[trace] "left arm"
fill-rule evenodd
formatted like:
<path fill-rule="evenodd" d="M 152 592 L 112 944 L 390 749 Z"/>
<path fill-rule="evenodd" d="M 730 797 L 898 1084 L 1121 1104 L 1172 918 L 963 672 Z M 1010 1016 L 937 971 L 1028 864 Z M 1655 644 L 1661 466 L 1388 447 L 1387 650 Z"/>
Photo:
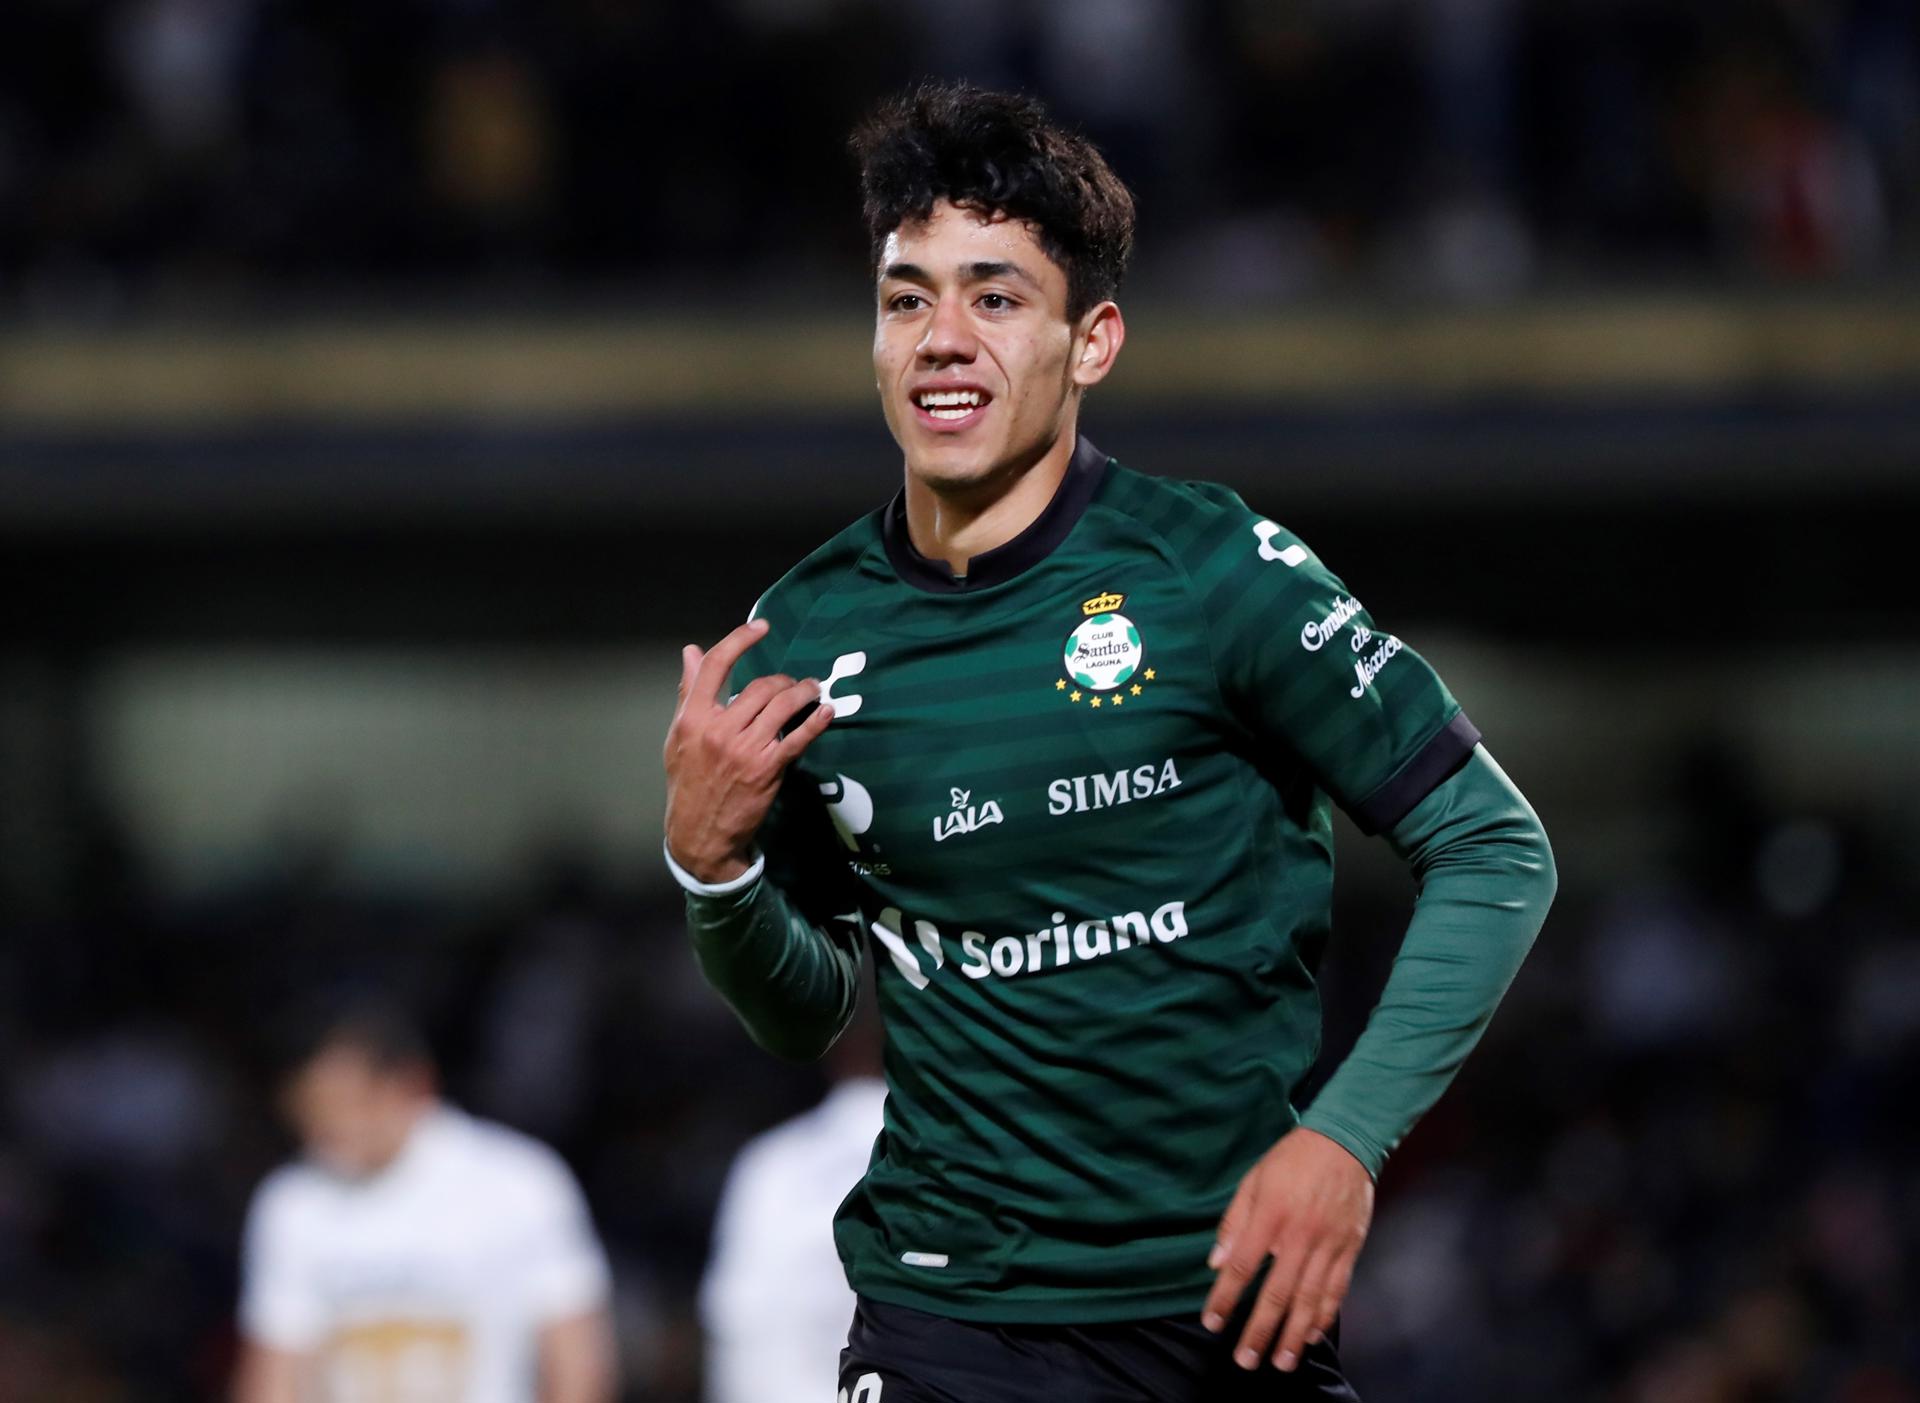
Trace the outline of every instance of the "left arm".
<path fill-rule="evenodd" d="M 1300 1120 L 1301 1124 L 1343 1145 L 1376 1178 L 1387 1156 L 1442 1094 L 1484 1031 L 1540 930 L 1558 882 L 1547 834 L 1525 798 L 1481 745 L 1462 768 L 1419 803 L 1384 835 L 1411 867 L 1418 885 L 1414 913 L 1387 982 L 1362 1035 Z"/>
<path fill-rule="evenodd" d="M 1262 1262 L 1274 1260 L 1240 1340 L 1237 1359 L 1253 1369 L 1285 1318 L 1272 1360 L 1281 1370 L 1294 1367 L 1303 1348 L 1332 1326 L 1371 1219 L 1374 1179 L 1390 1152 L 1445 1089 L 1487 1026 L 1540 928 L 1558 883 L 1552 853 L 1538 816 L 1483 747 L 1476 747 L 1463 765 L 1388 829 L 1385 836 L 1412 867 L 1419 887 L 1408 931 L 1366 1029 L 1300 1121 L 1244 1178 L 1223 1220 L 1211 1262 L 1220 1272 L 1205 1308 L 1207 1325 L 1218 1331 Z"/>
<path fill-rule="evenodd" d="M 1253 745 L 1270 754 L 1283 772 L 1306 775 L 1368 833 L 1383 833 L 1414 869 L 1419 885 L 1413 917 L 1378 1004 L 1357 1044 L 1301 1119 L 1243 1178 L 1222 1221 L 1209 1263 L 1219 1271 L 1202 1319 L 1220 1331 L 1258 1269 L 1272 1259 L 1235 1357 L 1255 1369 L 1281 1329 L 1273 1363 L 1291 1370 L 1307 1340 L 1331 1326 L 1370 1223 L 1376 1176 L 1386 1156 L 1443 1091 L 1483 1031 L 1539 929 L 1556 883 L 1550 851 L 1535 813 L 1478 742 L 1479 734 L 1425 658 L 1379 626 L 1354 593 L 1303 542 L 1220 487 L 1191 484 L 1220 507 L 1219 527 L 1189 559 L 1222 699 Z"/>
<path fill-rule="evenodd" d="M 538 1343 L 539 1403 L 611 1403 L 616 1394 L 616 1354 L 610 1312 L 603 1306 L 547 1323 L 540 1329 Z"/>

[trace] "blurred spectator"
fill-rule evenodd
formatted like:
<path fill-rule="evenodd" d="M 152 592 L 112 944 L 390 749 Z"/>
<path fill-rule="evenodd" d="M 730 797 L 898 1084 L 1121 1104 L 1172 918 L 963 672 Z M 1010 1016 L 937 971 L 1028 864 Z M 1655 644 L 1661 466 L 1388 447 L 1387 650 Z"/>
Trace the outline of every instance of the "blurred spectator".
<path fill-rule="evenodd" d="M 885 1087 L 880 1075 L 877 1023 L 872 1014 L 861 1015 L 830 1054 L 835 1085 L 820 1105 L 758 1136 L 741 1150 L 727 1179 L 716 1214 L 713 1255 L 701 1288 L 702 1315 L 707 1337 L 706 1403 L 810 1403 L 833 1398 L 855 1303 L 833 1240 L 833 1214 L 868 1167 L 881 1126 Z"/>
<path fill-rule="evenodd" d="M 1710 179 L 1715 218 L 1730 253 L 1738 263 L 1794 278 L 1869 268 L 1878 261 L 1886 242 L 1880 181 L 1869 148 L 1859 135 L 1808 102 L 1779 61 L 1736 53 L 1708 78 L 1703 137 L 1712 156 Z"/>
<path fill-rule="evenodd" d="M 407 1024 L 389 1011 L 367 1006 L 331 1017 L 296 1058 L 285 1082 L 286 1110 L 300 1133 L 308 1159 L 275 1172 L 258 1190 L 248 1217 L 241 1323 L 245 1339 L 235 1390 L 237 1403 L 293 1403 L 315 1397 L 331 1403 L 608 1403 L 615 1389 L 606 1262 L 577 1186 L 558 1157 L 537 1142 L 440 1103 L 425 1045 Z"/>
<path fill-rule="evenodd" d="M 1223 299 L 1296 295 L 1335 278 L 1496 297 L 1569 267 L 1588 277 L 1697 271 L 1796 279 L 1879 271 L 1920 237 L 1920 42 L 1913 7 L 1890 0 L 1555 5 L 1542 0 L 1376 0 L 1364 5 L 1230 1 L 974 5 L 961 25 L 940 5 L 843 0 L 736 0 L 716 6 L 588 1 L 396 5 L 359 0 L 124 0 L 94 6 L 23 0 L 0 21 L 0 305 L 75 316 L 184 294 L 266 300 L 354 285 L 505 291 L 581 276 L 670 290 L 688 275 L 769 280 L 844 278 L 860 257 L 849 174 L 834 161 L 851 123 L 882 94 L 924 73 L 1039 89 L 1108 148 L 1157 229 L 1139 279 Z"/>
<path fill-rule="evenodd" d="M 454 220 L 458 229 L 481 240 L 483 247 L 509 249 L 535 232 L 535 223 L 552 178 L 554 157 L 550 115 L 536 77 L 516 53 L 504 49 L 447 59 L 433 74 L 425 112 L 423 147 L 427 185 L 441 208 Z"/>
<path fill-rule="evenodd" d="M 131 106 L 147 138 L 162 152 L 175 155 L 205 153 L 233 139 L 238 126 L 244 46 L 252 25 L 255 0 L 139 0 L 121 7 L 117 29 L 108 36 Z"/>

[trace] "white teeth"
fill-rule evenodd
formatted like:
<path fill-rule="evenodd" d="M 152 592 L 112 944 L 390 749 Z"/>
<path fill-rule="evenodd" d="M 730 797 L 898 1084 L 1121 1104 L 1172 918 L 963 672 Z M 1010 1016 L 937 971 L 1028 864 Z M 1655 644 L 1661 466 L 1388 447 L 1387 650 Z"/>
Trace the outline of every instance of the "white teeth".
<path fill-rule="evenodd" d="M 980 393 L 976 390 L 956 390 L 952 391 L 922 391 L 915 397 L 918 404 L 932 413 L 937 407 L 966 406 L 979 406 L 983 401 Z M 942 417 L 958 417 L 943 415 Z"/>

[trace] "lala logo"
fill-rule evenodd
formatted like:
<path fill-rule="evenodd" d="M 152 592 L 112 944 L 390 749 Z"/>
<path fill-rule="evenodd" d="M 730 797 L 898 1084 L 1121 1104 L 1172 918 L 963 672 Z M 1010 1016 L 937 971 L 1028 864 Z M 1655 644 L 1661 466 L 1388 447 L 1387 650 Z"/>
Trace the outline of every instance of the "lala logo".
<path fill-rule="evenodd" d="M 950 812 L 934 817 L 932 827 L 934 841 L 939 842 L 956 835 L 970 833 L 989 825 L 1003 822 L 1004 814 L 997 801 L 989 800 L 976 807 L 971 804 L 971 791 L 954 787 L 950 789 L 951 807 Z"/>

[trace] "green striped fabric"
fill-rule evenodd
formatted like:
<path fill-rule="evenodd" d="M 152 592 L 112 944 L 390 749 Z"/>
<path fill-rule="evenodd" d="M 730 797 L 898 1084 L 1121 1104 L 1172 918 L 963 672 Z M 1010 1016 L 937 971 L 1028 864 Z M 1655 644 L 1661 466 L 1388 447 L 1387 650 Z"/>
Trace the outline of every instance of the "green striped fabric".
<path fill-rule="evenodd" d="M 977 588 L 932 590 L 903 578 L 887 549 L 884 511 L 853 525 L 789 573 L 755 605 L 771 629 L 731 679 L 735 690 L 761 671 L 829 679 L 837 718 L 798 764 L 762 837 L 770 879 L 823 931 L 866 938 L 886 1030 L 889 1101 L 869 1172 L 840 1209 L 835 1232 L 853 1286 L 871 1296 L 963 1319 L 1109 1321 L 1197 1309 L 1211 1280 L 1204 1257 L 1239 1176 L 1298 1118 L 1290 1097 L 1317 1054 L 1321 1016 L 1314 974 L 1329 931 L 1332 801 L 1374 829 L 1392 824 L 1473 746 L 1471 727 L 1425 661 L 1384 631 L 1308 548 L 1219 486 L 1154 478 L 1106 462 L 1088 504 L 1055 547 L 1012 577 Z"/>

